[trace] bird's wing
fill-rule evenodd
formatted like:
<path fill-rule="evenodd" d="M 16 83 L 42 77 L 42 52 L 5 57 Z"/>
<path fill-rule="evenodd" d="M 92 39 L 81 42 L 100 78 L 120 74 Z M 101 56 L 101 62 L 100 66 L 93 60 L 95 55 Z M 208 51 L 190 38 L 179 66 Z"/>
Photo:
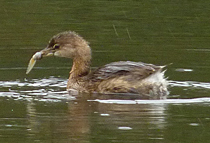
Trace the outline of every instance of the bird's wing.
<path fill-rule="evenodd" d="M 118 62 L 114 62 L 106 65 L 94 71 L 90 76 L 90 78 L 91 80 L 96 82 L 110 79 L 115 78 L 122 76 L 126 76 L 130 78 L 132 77 L 132 81 L 134 79 L 139 80 L 143 79 L 156 72 L 162 70 L 163 67 L 164 69 L 164 66 L 156 66 L 152 64 L 148 64 L 140 62 L 122 61 Z"/>

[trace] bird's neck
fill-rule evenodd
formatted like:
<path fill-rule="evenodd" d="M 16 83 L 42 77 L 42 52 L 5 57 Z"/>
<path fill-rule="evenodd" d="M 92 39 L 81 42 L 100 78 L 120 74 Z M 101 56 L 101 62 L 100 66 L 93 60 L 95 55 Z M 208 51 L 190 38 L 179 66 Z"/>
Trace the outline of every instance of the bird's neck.
<path fill-rule="evenodd" d="M 70 72 L 69 80 L 76 79 L 83 77 L 89 74 L 90 70 L 90 58 L 86 58 L 86 59 L 78 57 L 73 59 L 73 64 L 72 68 Z"/>

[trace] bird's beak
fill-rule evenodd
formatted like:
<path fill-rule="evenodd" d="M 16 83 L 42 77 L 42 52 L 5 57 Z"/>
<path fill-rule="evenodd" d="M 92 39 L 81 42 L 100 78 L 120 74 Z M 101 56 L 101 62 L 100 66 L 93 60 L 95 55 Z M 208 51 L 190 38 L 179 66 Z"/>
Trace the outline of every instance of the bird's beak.
<path fill-rule="evenodd" d="M 43 58 L 43 57 L 52 56 L 54 55 L 54 53 L 50 48 L 46 48 L 40 51 L 35 53 L 30 60 L 27 68 L 26 73 L 27 74 L 32 70 L 37 60 L 39 60 Z"/>

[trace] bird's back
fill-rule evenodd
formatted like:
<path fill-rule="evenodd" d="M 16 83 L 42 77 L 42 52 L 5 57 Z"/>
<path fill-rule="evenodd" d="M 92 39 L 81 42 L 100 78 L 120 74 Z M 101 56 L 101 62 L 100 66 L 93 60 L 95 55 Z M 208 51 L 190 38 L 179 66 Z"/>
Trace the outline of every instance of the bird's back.
<path fill-rule="evenodd" d="M 91 74 L 89 78 L 90 82 L 90 88 L 100 93 L 132 93 L 139 94 L 149 97 L 147 98 L 153 97 L 151 98 L 155 97 L 159 98 L 164 97 L 168 94 L 167 87 L 167 82 L 164 77 L 164 72 L 161 70 L 165 67 L 163 66 L 156 66 L 152 64 L 148 64 L 140 62 L 122 61 L 118 62 L 114 62 L 106 65 L 100 68 L 99 68 Z"/>

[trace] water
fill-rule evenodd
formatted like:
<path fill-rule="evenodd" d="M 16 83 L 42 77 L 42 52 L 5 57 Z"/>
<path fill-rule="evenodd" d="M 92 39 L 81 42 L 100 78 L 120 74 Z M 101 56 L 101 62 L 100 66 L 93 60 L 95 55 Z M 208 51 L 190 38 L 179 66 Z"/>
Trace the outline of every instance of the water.
<path fill-rule="evenodd" d="M 64 142 L 93 143 L 98 142 L 102 143 L 112 142 L 127 143 L 140 142 L 147 143 L 154 142 L 158 143 L 181 142 L 205 142 L 209 140 L 210 132 L 209 128 L 210 122 L 210 113 L 209 108 L 210 104 L 209 45 L 210 30 L 209 25 L 209 1 L 203 1 L 118 1 L 53 1 L 23 1 L 0 1 L 0 16 L 1 20 L 0 27 L 0 107 L 0 143 L 21 142 Z M 112 95 L 107 96 L 101 95 L 92 96 L 88 95 L 81 95 L 77 97 L 70 97 L 65 89 L 69 72 L 71 67 L 71 59 L 49 57 L 39 61 L 29 75 L 25 74 L 29 60 L 34 53 L 44 48 L 53 35 L 66 30 L 74 30 L 90 42 L 93 52 L 92 69 L 110 62 L 124 60 L 139 61 L 161 65 L 173 63 L 167 67 L 166 76 L 168 77 L 170 94 L 167 100 L 147 100 L 131 99 L 120 96 Z"/>

